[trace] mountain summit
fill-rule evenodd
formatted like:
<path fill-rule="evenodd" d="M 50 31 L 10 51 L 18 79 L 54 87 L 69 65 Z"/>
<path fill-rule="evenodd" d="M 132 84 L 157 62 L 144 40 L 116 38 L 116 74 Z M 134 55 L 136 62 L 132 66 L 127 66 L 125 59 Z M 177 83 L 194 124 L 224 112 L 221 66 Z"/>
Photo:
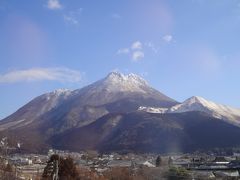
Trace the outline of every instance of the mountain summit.
<path fill-rule="evenodd" d="M 198 96 L 193 96 L 185 101 L 181 104 L 176 105 L 171 108 L 170 107 L 170 112 L 179 113 L 183 112 L 196 111 L 204 112 L 209 114 L 216 118 L 219 118 L 229 122 L 236 125 L 240 126 L 240 109 L 239 109 L 224 105 L 215 103 L 215 102 L 210 101 Z"/>
<path fill-rule="evenodd" d="M 139 76 L 135 74 L 130 74 L 126 75 L 116 72 L 112 72 L 104 78 L 90 85 L 78 90 L 74 91 L 77 97 L 79 94 L 82 98 L 77 100 L 81 101 L 90 105 L 99 106 L 104 105 L 110 103 L 114 103 L 114 104 L 122 102 L 127 102 L 132 105 L 133 103 L 137 104 L 134 109 L 138 108 L 142 104 L 152 104 L 152 106 L 170 107 L 173 105 L 177 104 L 177 102 L 156 90 L 150 86 L 148 84 L 144 79 Z M 134 110 L 131 107 L 129 110 L 130 111 Z"/>
<path fill-rule="evenodd" d="M 106 87 L 107 89 L 108 87 L 110 91 L 121 91 L 138 92 L 144 92 L 144 87 L 148 87 L 149 86 L 147 82 L 142 78 L 139 76 L 135 74 L 130 74 L 126 75 L 116 72 L 111 72 L 111 73 L 107 75 L 107 77 L 103 79 L 102 83 L 107 86 Z"/>
<path fill-rule="evenodd" d="M 235 108 L 228 106 L 216 103 L 205 99 L 205 98 L 198 96 L 194 96 L 190 98 L 189 98 L 182 103 L 176 105 L 169 108 L 140 107 L 139 110 L 141 110 L 153 113 L 175 113 L 194 112 L 203 112 L 213 117 L 221 119 L 235 125 L 240 126 L 240 109 Z"/>

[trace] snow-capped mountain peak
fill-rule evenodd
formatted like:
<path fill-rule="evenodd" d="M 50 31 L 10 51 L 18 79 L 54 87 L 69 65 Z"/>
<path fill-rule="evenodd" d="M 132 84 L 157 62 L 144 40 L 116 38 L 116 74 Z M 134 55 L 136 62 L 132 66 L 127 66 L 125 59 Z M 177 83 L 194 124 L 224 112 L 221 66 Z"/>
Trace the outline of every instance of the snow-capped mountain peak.
<path fill-rule="evenodd" d="M 202 111 L 206 112 L 205 107 L 209 107 L 207 106 L 211 103 L 210 102 L 201 97 L 197 96 L 192 96 L 194 97 L 189 98 L 182 103 L 174 106 L 169 109 L 168 112 L 172 112 L 176 113 L 191 111 Z"/>
<path fill-rule="evenodd" d="M 170 111 L 168 112 L 178 112 L 195 111 L 201 111 L 208 112 L 208 109 L 213 109 L 217 108 L 218 105 L 215 103 L 207 100 L 202 97 L 198 96 L 194 96 L 190 98 L 189 98 L 182 103 L 174 106 L 168 110 Z"/>
<path fill-rule="evenodd" d="M 144 107 L 140 107 L 139 110 L 148 111 L 146 112 L 155 113 L 176 113 L 191 112 L 196 111 L 200 112 L 204 112 L 216 118 L 222 119 L 232 124 L 234 124 L 240 126 L 240 109 L 235 108 L 210 101 L 198 96 L 194 96 L 184 101 L 183 103 L 175 105 L 168 109 L 164 108 L 156 108 Z"/>
<path fill-rule="evenodd" d="M 119 78 L 123 78 L 124 76 L 122 73 L 113 71 L 114 72 L 111 72 L 107 75 L 105 79 L 112 79 Z"/>
<path fill-rule="evenodd" d="M 126 75 L 118 72 L 110 72 L 106 77 L 91 84 L 81 89 L 76 90 L 71 93 L 77 97 L 81 96 L 81 100 L 77 103 L 83 103 L 88 102 L 88 105 L 92 105 L 97 106 L 105 104 L 112 102 L 116 102 L 117 100 L 122 102 L 127 101 L 128 98 L 134 97 L 137 102 L 142 101 L 145 103 L 161 105 L 163 107 L 169 107 L 173 105 L 177 104 L 177 102 L 161 93 L 150 86 L 147 83 L 144 79 L 139 76 L 135 74 L 130 74 Z"/>
<path fill-rule="evenodd" d="M 138 75 L 131 73 L 127 75 L 121 74 L 123 73 L 116 72 L 113 72 L 109 73 L 105 79 L 105 81 L 122 82 L 120 83 L 129 82 L 136 84 L 147 85 L 148 83 L 143 78 Z"/>
<path fill-rule="evenodd" d="M 194 103 L 203 103 L 210 102 L 208 101 L 202 97 L 198 96 L 192 96 L 192 97 L 186 100 L 185 102 Z"/>
<path fill-rule="evenodd" d="M 110 91 L 125 91 L 134 92 L 132 91 L 140 92 L 144 92 L 143 88 L 146 87 L 148 87 L 148 83 L 141 77 L 137 75 L 132 73 L 127 75 L 117 72 L 112 72 L 108 74 L 107 77 L 102 80 L 101 83 L 104 87 L 106 89 Z"/>
<path fill-rule="evenodd" d="M 234 124 L 239 124 L 240 126 L 240 109 L 235 108 L 228 106 L 209 101 L 203 98 L 198 96 L 195 96 L 188 99 L 181 104 L 176 105 L 169 109 L 168 112 L 176 113 L 192 111 L 198 111 L 207 113 L 217 118 L 223 119 L 225 120 L 229 120 Z"/>

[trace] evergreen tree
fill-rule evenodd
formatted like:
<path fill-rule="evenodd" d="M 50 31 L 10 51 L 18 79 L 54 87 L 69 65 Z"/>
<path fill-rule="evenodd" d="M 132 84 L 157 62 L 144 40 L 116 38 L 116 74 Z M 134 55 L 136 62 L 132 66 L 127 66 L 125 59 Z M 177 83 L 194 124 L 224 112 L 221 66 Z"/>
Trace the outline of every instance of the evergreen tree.
<path fill-rule="evenodd" d="M 156 160 L 156 167 L 157 167 L 161 166 L 162 160 L 160 156 L 158 156 Z"/>
<path fill-rule="evenodd" d="M 47 164 L 42 175 L 42 178 L 47 180 L 50 179 L 54 179 L 63 180 L 68 179 L 75 180 L 79 179 L 79 174 L 72 158 L 70 157 L 65 158 L 58 156 L 60 155 L 53 154 L 55 155 L 52 155 L 47 163 Z"/>

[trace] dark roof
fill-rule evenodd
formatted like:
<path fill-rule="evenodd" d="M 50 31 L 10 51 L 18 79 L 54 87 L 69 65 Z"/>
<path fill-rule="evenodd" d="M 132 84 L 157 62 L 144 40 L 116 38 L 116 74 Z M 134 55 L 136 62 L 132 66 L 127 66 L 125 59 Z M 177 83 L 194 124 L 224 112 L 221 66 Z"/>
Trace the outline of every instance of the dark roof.
<path fill-rule="evenodd" d="M 213 162 L 228 162 L 224 157 L 220 156 L 221 157 L 216 157 L 214 161 L 213 159 Z"/>

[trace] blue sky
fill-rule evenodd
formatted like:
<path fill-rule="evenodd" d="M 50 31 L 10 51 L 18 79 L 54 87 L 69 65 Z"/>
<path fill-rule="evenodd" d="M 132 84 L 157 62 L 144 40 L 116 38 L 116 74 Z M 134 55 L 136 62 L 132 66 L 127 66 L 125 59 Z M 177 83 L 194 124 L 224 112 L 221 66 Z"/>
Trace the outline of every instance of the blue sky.
<path fill-rule="evenodd" d="M 0 0 L 0 119 L 7 116 L 38 95 L 60 88 L 77 89 L 104 77 L 111 71 L 119 71 L 123 73 L 135 73 L 141 75 L 155 88 L 178 101 L 182 101 L 191 96 L 197 95 L 216 102 L 233 106 L 240 107 L 240 85 L 239 81 L 240 73 L 239 69 L 240 65 L 240 0 L 147 0 L 123 0 L 119 1 L 113 0 L 104 1 L 94 0 Z"/>

